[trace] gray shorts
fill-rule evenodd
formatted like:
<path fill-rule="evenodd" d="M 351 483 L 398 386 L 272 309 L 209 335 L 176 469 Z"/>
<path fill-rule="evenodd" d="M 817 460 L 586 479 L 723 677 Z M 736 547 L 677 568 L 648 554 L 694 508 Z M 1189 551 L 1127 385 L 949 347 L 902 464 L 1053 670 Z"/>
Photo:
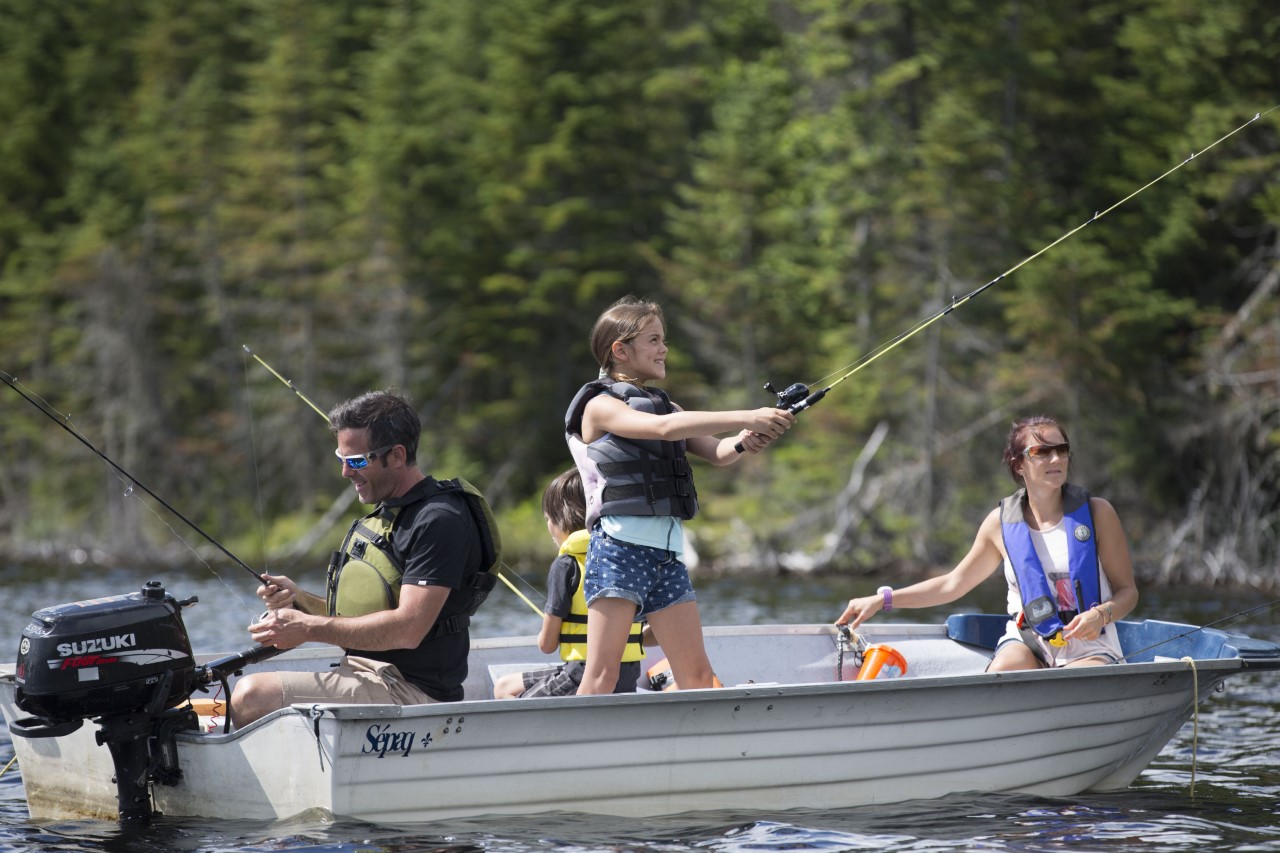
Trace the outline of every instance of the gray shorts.
<path fill-rule="evenodd" d="M 585 661 L 569 661 L 561 665 L 522 672 L 524 688 L 521 698 L 575 695 L 580 684 L 585 670 Z M 621 663 L 618 680 L 613 693 L 624 693 L 635 692 L 641 668 L 639 661 Z"/>

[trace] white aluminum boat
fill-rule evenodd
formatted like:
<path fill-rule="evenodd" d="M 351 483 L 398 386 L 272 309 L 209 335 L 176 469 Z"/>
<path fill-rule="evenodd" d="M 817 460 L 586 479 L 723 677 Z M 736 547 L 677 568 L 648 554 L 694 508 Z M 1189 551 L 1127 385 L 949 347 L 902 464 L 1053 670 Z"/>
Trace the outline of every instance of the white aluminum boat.
<path fill-rule="evenodd" d="M 340 817 L 399 824 L 490 814 L 534 814 L 553 810 L 636 817 L 722 809 L 776 813 L 793 808 L 837 808 L 971 792 L 1019 792 L 1057 797 L 1127 787 L 1221 682 L 1244 669 L 1280 669 L 1280 646 L 1210 629 L 1153 621 L 1118 624 L 1128 662 L 1104 667 L 1009 673 L 984 672 L 1006 616 L 957 615 L 938 625 L 868 624 L 860 640 L 893 647 L 907 663 L 898 677 L 858 680 L 858 651 L 830 625 L 707 627 L 707 649 L 724 688 L 598 696 L 493 701 L 492 680 L 505 672 L 554 661 L 537 650 L 534 636 L 474 641 L 465 702 L 423 706 L 300 705 L 280 710 L 238 731 L 171 730 L 145 738 L 148 776 L 141 788 L 155 812 L 173 816 L 278 819 L 316 808 Z M 100 717 L 68 733 L 31 731 L 31 714 L 15 703 L 22 690 L 12 666 L 0 673 L 0 711 L 17 735 L 13 741 L 31 815 L 39 820 L 81 816 L 122 818 L 127 808 Z M 333 661 L 333 649 L 304 647 L 260 665 L 266 668 L 320 668 Z"/>

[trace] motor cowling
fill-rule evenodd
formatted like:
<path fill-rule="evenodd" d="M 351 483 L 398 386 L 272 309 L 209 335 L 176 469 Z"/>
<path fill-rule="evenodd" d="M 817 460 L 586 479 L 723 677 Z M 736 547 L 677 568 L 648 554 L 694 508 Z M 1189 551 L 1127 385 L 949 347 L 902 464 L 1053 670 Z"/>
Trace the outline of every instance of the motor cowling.
<path fill-rule="evenodd" d="M 156 581 L 150 581 L 139 592 L 53 606 L 36 611 L 22 633 L 16 667 L 16 705 L 48 725 L 91 718 L 120 716 L 175 707 L 187 698 L 197 686 L 197 670 L 180 609 L 197 599 L 178 602 Z"/>

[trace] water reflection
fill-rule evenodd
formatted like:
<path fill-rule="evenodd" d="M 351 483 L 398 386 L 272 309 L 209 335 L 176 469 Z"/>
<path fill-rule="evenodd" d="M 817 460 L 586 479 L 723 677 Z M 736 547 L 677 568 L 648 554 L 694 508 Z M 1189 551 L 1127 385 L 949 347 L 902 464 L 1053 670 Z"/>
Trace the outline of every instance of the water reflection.
<path fill-rule="evenodd" d="M 1232 678 L 1202 706 L 1198 736 L 1186 725 L 1128 791 L 1060 800 L 1020 796 L 952 796 L 941 800 L 818 812 L 806 811 L 746 815 L 729 812 L 639 820 L 562 815 L 461 821 L 410 828 L 346 822 L 315 812 L 276 822 L 178 820 L 159 817 L 144 831 L 123 834 L 114 822 L 72 822 L 41 825 L 29 823 L 17 774 L 0 776 L 0 851 L 316 851 L 439 851 L 443 853 L 573 853 L 604 850 L 642 850 L 657 853 L 744 853 L 763 850 L 1022 851 L 1046 849 L 1176 851 L 1280 850 L 1280 673 L 1245 673 Z M 200 602 L 183 615 L 197 652 L 223 652 L 246 646 L 245 624 L 259 611 L 251 580 L 233 566 L 218 578 L 203 568 L 141 574 L 126 570 L 92 571 L 81 567 L 32 570 L 8 567 L 0 571 L 7 602 L 0 614 L 0 643 L 11 643 L 3 659 L 13 661 L 22 629 L 33 610 L 60 603 L 136 591 L 146 580 L 159 579 L 176 598 L 199 596 Z M 849 596 L 873 589 L 879 582 L 842 577 L 787 577 L 695 580 L 705 624 L 831 621 Z M 1258 606 L 1257 595 L 1145 590 L 1136 616 L 1203 624 Z M 538 620 L 525 603 L 500 585 L 474 620 L 476 637 L 536 633 Z M 1280 640 L 1280 616 L 1267 610 L 1229 628 L 1263 639 Z M 963 602 L 965 611 L 996 610 L 1003 605 L 1003 589 L 993 582 Z M 894 612 L 895 620 L 935 622 L 958 608 Z M 541 602 L 541 575 L 530 577 L 529 598 Z M 0 735 L 0 764 L 13 755 L 8 738 Z M 1195 797 L 1189 794 L 1194 759 Z"/>

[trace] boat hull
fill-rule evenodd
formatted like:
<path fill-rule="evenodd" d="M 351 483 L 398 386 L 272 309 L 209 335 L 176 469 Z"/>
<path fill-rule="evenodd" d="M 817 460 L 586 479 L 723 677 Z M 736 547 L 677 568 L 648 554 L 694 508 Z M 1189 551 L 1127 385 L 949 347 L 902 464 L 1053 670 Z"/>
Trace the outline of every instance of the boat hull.
<path fill-rule="evenodd" d="M 1148 661 L 1107 667 L 1010 673 L 983 673 L 989 653 L 948 640 L 944 627 L 878 625 L 876 642 L 892 642 L 910 661 L 906 677 L 860 682 L 826 626 L 783 626 L 708 630 L 708 645 L 723 681 L 737 685 L 719 689 L 503 701 L 483 700 L 413 707 L 329 705 L 287 708 L 233 734 L 179 733 L 176 744 L 183 778 L 175 785 L 154 785 L 156 810 L 174 816 L 280 819 L 317 807 L 338 816 L 395 824 L 490 814 L 519 815 L 563 811 L 625 816 L 651 816 L 720 809 L 774 812 L 795 808 L 837 808 L 936 797 L 959 792 L 1019 792 L 1052 796 L 1126 788 L 1219 683 L 1243 667 L 1240 658 Z M 67 738 L 13 739 L 32 817 L 115 816 L 116 794 L 110 757 L 89 724 Z M 528 639 L 477 642 L 468 693 L 503 665 L 531 654 Z M 10 722 L 17 716 L 11 684 L 0 679 L 0 709 Z M 302 650 L 291 665 L 307 667 L 315 653 Z M 801 683 L 772 680 L 788 672 Z M 748 683 L 751 671 L 771 678 Z"/>

